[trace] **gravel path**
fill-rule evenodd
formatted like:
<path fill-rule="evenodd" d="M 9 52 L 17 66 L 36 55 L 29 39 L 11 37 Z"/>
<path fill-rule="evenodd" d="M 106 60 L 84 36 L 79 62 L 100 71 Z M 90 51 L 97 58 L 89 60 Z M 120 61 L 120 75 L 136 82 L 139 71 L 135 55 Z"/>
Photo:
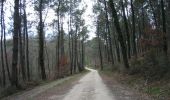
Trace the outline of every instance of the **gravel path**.
<path fill-rule="evenodd" d="M 87 70 L 90 70 L 90 73 L 89 73 L 80 80 L 78 84 L 73 87 L 70 92 L 66 94 L 65 98 L 62 100 L 115 100 L 108 88 L 106 87 L 101 78 L 96 70 L 89 69 Z"/>
<path fill-rule="evenodd" d="M 64 79 L 58 82 L 58 81 L 47 84 L 43 86 L 40 86 L 32 90 L 21 93 L 16 94 L 3 99 L 4 100 L 151 100 L 153 99 L 149 99 L 147 96 L 143 96 L 142 94 L 134 92 L 134 91 L 123 86 L 116 82 L 110 81 L 110 79 L 102 76 L 102 79 L 101 77 L 98 72 L 98 71 L 91 69 L 86 69 L 91 71 L 85 75 L 78 78 L 76 78 L 74 77 L 73 79 L 69 78 Z"/>

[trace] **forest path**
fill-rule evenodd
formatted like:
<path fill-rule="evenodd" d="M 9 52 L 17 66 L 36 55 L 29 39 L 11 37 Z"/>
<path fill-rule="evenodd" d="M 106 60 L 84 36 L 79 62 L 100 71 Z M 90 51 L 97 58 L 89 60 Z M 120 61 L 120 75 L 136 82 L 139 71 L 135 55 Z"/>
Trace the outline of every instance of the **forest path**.
<path fill-rule="evenodd" d="M 27 91 L 23 91 L 22 93 L 18 93 L 3 99 L 4 100 L 115 100 L 111 93 L 104 83 L 96 70 L 85 68 L 90 71 L 89 72 L 83 76 L 82 75 L 76 76 L 76 75 L 72 77 L 67 79 L 67 78 L 58 82 L 59 81 L 54 82 L 41 86 L 39 86 L 31 90 Z M 76 77 L 78 78 L 75 78 Z"/>
<path fill-rule="evenodd" d="M 106 87 L 102 80 L 97 71 L 92 69 L 87 69 L 91 71 L 81 79 L 78 84 L 73 87 L 68 94 L 67 93 L 63 100 L 115 100 L 108 88 Z"/>
<path fill-rule="evenodd" d="M 137 93 L 133 91 L 130 89 L 128 89 L 120 84 L 116 82 L 110 82 L 110 79 L 107 78 L 99 75 L 98 71 L 91 69 L 86 69 L 91 71 L 83 76 L 81 75 L 73 76 L 73 79 L 66 78 L 64 81 L 59 84 L 58 85 L 58 81 L 47 84 L 43 86 L 36 87 L 35 89 L 11 96 L 8 97 L 2 100 L 153 100 L 151 99 L 146 97 L 148 96 L 143 96 L 139 93 Z M 109 85 L 110 83 L 110 87 Z"/>

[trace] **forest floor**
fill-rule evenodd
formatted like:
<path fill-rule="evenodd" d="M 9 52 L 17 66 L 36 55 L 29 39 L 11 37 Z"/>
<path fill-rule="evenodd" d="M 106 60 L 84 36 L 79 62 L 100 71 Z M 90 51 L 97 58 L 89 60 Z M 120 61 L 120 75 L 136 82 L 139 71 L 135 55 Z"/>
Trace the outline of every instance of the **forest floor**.
<path fill-rule="evenodd" d="M 40 86 L 28 91 L 24 91 L 5 98 L 2 100 L 153 100 L 146 95 L 138 92 L 125 86 L 125 85 L 120 84 L 120 83 L 109 76 L 101 73 L 100 75 L 98 72 L 98 71 L 91 69 L 87 69 L 91 71 L 84 75 L 76 75 L 65 79 L 59 80 L 61 81 L 56 81 Z"/>
<path fill-rule="evenodd" d="M 109 73 L 109 74 L 106 72 L 100 72 L 100 74 L 102 78 L 103 79 L 105 84 L 107 85 L 114 95 L 116 99 L 117 100 L 156 100 L 154 99 L 150 96 L 144 93 L 142 93 L 138 91 L 133 88 L 132 88 L 127 84 L 122 84 L 122 82 L 118 80 L 120 80 L 121 79 L 117 79 L 121 77 L 114 76 L 113 73 Z"/>
<path fill-rule="evenodd" d="M 122 96 L 117 96 L 118 98 L 117 100 L 170 100 L 170 80 L 168 79 L 164 79 L 156 81 L 149 82 L 144 79 L 144 78 L 139 75 L 131 75 L 124 73 L 116 71 L 114 71 L 111 69 L 106 69 L 102 71 L 100 71 L 100 75 L 104 81 L 110 89 L 111 91 L 112 89 L 112 93 L 116 95 L 124 95 Z M 126 99 L 125 98 L 126 96 Z"/>

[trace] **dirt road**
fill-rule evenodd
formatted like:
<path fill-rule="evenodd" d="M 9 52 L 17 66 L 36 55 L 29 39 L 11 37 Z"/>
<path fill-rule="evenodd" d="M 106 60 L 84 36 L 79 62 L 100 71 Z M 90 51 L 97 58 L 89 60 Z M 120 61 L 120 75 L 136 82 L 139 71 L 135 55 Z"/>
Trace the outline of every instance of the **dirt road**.
<path fill-rule="evenodd" d="M 85 76 L 79 81 L 79 84 L 75 85 L 68 94 L 66 94 L 65 98 L 62 100 L 71 100 L 69 99 L 74 100 L 115 100 L 108 88 L 106 87 L 101 78 L 96 70 L 89 69 L 87 70 L 90 70 L 90 73 L 89 73 Z"/>
<path fill-rule="evenodd" d="M 69 82 L 70 79 L 64 81 L 59 84 L 61 85 L 58 85 L 58 82 L 53 82 L 43 86 L 38 87 L 32 90 L 17 94 L 3 99 L 4 100 L 152 100 L 148 98 L 140 95 L 142 94 L 138 93 L 134 93 L 133 91 L 122 86 L 118 83 L 110 83 L 113 84 L 112 87 L 108 86 L 107 82 L 105 81 L 108 81 L 104 79 L 104 82 L 97 71 L 92 69 L 87 69 L 91 71 L 90 72 L 80 78 L 75 78 L 74 80 L 70 81 Z"/>

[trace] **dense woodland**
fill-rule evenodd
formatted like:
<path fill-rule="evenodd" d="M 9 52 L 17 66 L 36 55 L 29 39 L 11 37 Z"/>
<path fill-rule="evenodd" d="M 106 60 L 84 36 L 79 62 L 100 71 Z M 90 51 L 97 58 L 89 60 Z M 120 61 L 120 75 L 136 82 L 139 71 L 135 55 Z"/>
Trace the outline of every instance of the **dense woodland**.
<path fill-rule="evenodd" d="M 86 26 L 83 17 L 86 7 L 81 7 L 82 0 L 14 0 L 15 3 L 9 3 L 14 1 L 5 0 L 0 0 L 0 7 L 1 11 L 0 22 L 1 25 L 0 30 L 1 31 L 0 40 L 0 92 L 5 88 L 12 86 L 17 88 L 21 88 L 27 84 L 31 84 L 31 82 L 46 80 L 54 80 L 83 71 L 86 65 L 94 66 L 103 70 L 107 66 L 111 66 L 113 69 L 125 72 L 129 74 L 140 74 L 147 80 L 151 80 L 160 79 L 170 73 L 169 60 L 169 54 L 170 22 L 170 0 L 96 0 L 93 9 L 95 16 L 94 25 L 96 28 L 96 37 L 91 40 L 88 40 L 88 26 Z M 55 13 L 55 20 L 51 23 L 47 23 L 46 20 L 48 20 L 47 14 L 49 9 L 52 9 Z M 34 7 L 34 16 L 37 21 L 28 20 L 30 13 L 27 12 L 29 8 L 28 4 Z M 48 27 L 52 27 L 52 32 L 49 39 L 47 35 Z M 10 12 L 6 12 L 6 10 L 12 7 L 10 19 L 5 16 Z M 13 39 L 6 39 L 7 36 L 11 36 Z M 10 20 L 10 23 L 7 23 L 6 19 Z M 64 28 L 67 23 L 67 30 Z M 69 21 L 65 22 L 66 18 Z M 32 28 L 33 25 L 37 27 Z"/>
<path fill-rule="evenodd" d="M 14 5 L 11 4 L 7 7 L 13 7 L 12 13 L 11 20 L 13 20 L 13 24 L 11 26 L 10 30 L 6 29 L 9 25 L 5 19 L 5 14 L 10 13 L 5 11 L 6 8 L 3 6 L 8 2 L 12 2 L 3 0 L 1 3 L 1 46 L 0 75 L 0 83 L 1 87 L 5 87 L 14 86 L 14 87 L 21 88 L 23 85 L 33 81 L 48 80 L 52 80 L 64 77 L 84 70 L 84 43 L 88 36 L 87 33 L 88 31 L 83 18 L 81 17 L 84 12 L 84 8 L 78 9 L 80 1 L 72 0 L 58 0 L 60 1 L 38 0 L 33 1 L 27 0 L 15 0 Z M 27 12 L 27 4 L 30 4 L 34 6 L 34 11 L 33 11 L 36 15 L 37 21 L 32 22 L 26 18 L 31 15 Z M 50 24 L 46 24 L 47 17 L 47 13 L 49 9 L 55 10 L 55 20 Z M 65 30 L 69 33 L 66 33 L 63 27 L 65 15 L 68 19 L 68 30 Z M 50 38 L 46 35 L 45 36 L 48 25 L 52 26 L 52 32 Z M 12 39 L 6 39 L 6 35 L 10 34 L 11 32 Z M 33 25 L 35 25 L 37 29 L 31 30 Z M 34 34 L 31 34 L 32 30 Z"/>
<path fill-rule="evenodd" d="M 100 59 L 94 64 L 101 66 L 102 70 L 106 64 L 110 64 L 115 69 L 122 70 L 131 74 L 140 74 L 146 78 L 146 80 L 151 80 L 160 79 L 169 73 L 169 56 L 168 58 L 169 52 L 168 47 L 169 37 L 170 27 L 169 29 L 170 23 L 169 19 L 170 13 L 170 2 L 167 0 L 119 0 L 115 1 L 111 0 L 108 1 L 104 0 L 99 0 L 95 6 L 94 4 L 93 11 L 97 14 L 96 27 L 96 38 L 92 41 L 97 45 L 98 45 L 95 49 L 98 51 L 97 54 Z M 123 68 L 120 64 L 124 64 Z"/>

